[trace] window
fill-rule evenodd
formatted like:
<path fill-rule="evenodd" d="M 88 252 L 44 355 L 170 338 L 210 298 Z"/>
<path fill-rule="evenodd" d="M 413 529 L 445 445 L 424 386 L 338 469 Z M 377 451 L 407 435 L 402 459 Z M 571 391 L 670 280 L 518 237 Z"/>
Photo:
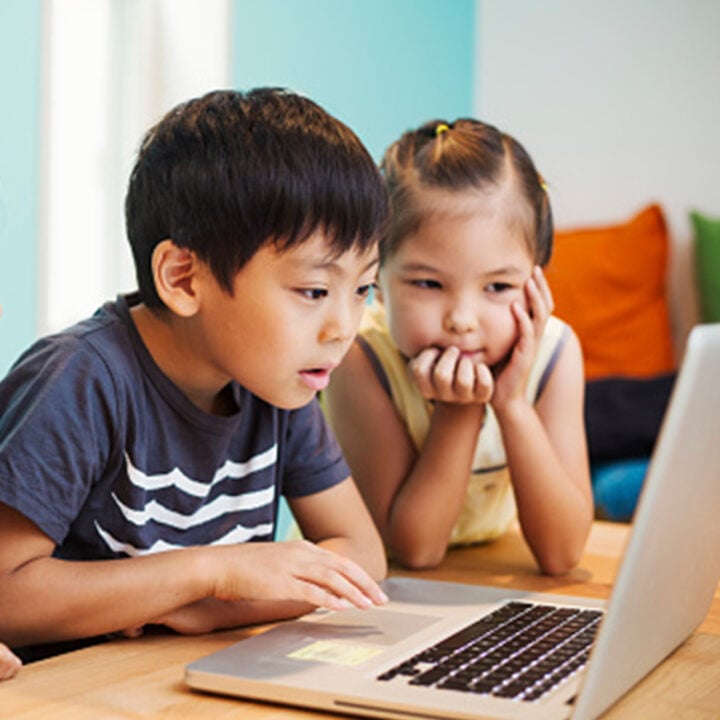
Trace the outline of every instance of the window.
<path fill-rule="evenodd" d="M 86 316 L 117 293 L 135 289 L 134 270 L 124 231 L 123 207 L 125 188 L 139 143 L 145 131 L 176 103 L 230 83 L 230 0 L 67 0 L 48 0 L 45 6 L 46 20 L 42 218 L 42 238 L 40 278 L 40 334 L 55 331 Z"/>

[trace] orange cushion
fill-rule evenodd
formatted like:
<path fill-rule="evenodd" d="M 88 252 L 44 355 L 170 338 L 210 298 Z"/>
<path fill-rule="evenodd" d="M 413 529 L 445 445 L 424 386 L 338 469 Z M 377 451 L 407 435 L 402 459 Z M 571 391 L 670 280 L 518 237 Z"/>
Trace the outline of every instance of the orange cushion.
<path fill-rule="evenodd" d="M 553 256 L 546 272 L 555 302 L 555 314 L 569 323 L 577 333 L 584 351 L 586 379 L 614 376 L 646 377 L 671 371 L 675 368 L 675 363 L 666 290 L 666 275 L 669 252 L 669 240 L 663 213 L 658 205 L 650 205 L 624 224 L 556 232 Z"/>

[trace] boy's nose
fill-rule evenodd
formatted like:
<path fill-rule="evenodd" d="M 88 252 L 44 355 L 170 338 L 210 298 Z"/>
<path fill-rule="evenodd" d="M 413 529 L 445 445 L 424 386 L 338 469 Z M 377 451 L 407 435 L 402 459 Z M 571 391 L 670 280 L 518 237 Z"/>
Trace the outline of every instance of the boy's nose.
<path fill-rule="evenodd" d="M 338 308 L 326 321 L 323 325 L 320 332 L 320 342 L 349 342 L 356 334 L 358 327 L 360 318 L 359 314 L 346 309 Z"/>

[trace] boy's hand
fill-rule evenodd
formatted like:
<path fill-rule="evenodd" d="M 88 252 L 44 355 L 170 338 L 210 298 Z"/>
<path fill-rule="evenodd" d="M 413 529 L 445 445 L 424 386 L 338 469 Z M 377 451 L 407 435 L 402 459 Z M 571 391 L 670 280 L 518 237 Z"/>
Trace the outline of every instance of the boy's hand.
<path fill-rule="evenodd" d="M 307 613 L 309 609 L 308 604 L 296 601 L 251 601 L 247 600 L 223 601 L 213 598 L 204 599 L 176 609 L 162 616 L 153 619 L 148 625 L 161 626 L 179 634 L 190 635 L 204 634 L 223 629 L 242 627 L 297 617 Z M 145 626 L 126 629 L 120 635 L 127 638 L 141 637 L 145 631 Z"/>
<path fill-rule="evenodd" d="M 13 677 L 20 669 L 22 664 L 20 660 L 7 646 L 0 642 L 0 680 L 4 680 Z"/>
<path fill-rule="evenodd" d="M 462 355 L 457 347 L 452 346 L 442 351 L 435 347 L 423 349 L 409 364 L 410 371 L 424 399 L 453 404 L 486 404 L 493 393 L 493 379 L 489 369 L 485 364 L 475 363 L 469 358 Z"/>
<path fill-rule="evenodd" d="M 524 397 L 528 377 L 537 353 L 539 343 L 548 319 L 552 312 L 554 305 L 551 292 L 541 268 L 535 267 L 525 286 L 528 311 L 518 302 L 512 304 L 511 309 L 518 327 L 518 338 L 508 359 L 497 372 L 495 379 L 495 390 L 491 402 L 494 408 L 500 408 L 515 399 Z"/>
<path fill-rule="evenodd" d="M 364 609 L 387 602 L 387 597 L 377 584 L 358 564 L 343 556 L 304 540 L 288 542 L 253 543 L 211 549 L 218 560 L 213 563 L 212 596 L 222 600 L 298 601 L 332 610 L 346 609 L 352 606 Z"/>

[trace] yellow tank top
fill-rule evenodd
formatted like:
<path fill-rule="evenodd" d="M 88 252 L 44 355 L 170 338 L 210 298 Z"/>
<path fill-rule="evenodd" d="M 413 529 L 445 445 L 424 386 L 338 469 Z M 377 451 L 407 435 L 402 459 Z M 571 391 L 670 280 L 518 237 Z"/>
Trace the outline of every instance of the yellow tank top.
<path fill-rule="evenodd" d="M 516 519 L 516 507 L 501 432 L 493 409 L 488 405 L 483 426 L 478 438 L 465 501 L 450 538 L 450 545 L 475 543 L 493 539 L 504 533 Z M 359 335 L 375 356 L 374 362 L 380 374 L 384 373 L 391 396 L 417 450 L 422 448 L 428 432 L 433 405 L 422 397 L 408 370 L 407 362 L 395 347 L 388 330 L 383 305 L 375 303 L 366 310 Z M 556 317 L 549 317 L 529 378 L 526 395 L 529 401 L 535 402 L 567 337 L 568 326 Z"/>

